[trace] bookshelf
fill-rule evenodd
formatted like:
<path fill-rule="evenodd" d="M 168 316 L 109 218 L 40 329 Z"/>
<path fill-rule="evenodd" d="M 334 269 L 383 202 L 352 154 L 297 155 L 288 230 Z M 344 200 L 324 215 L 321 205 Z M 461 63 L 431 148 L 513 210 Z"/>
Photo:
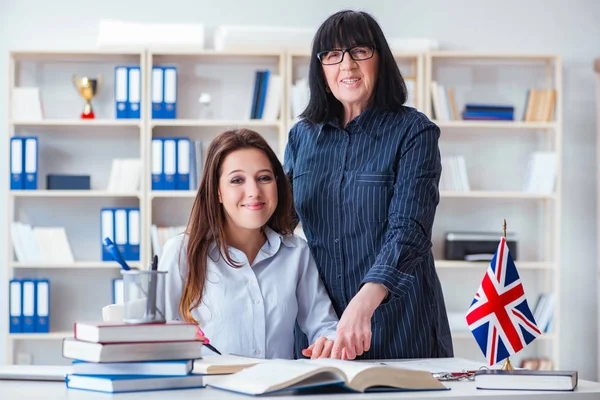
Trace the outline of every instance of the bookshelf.
<path fill-rule="evenodd" d="M 462 154 L 466 160 L 471 191 L 442 191 L 434 225 L 433 244 L 437 270 L 441 280 L 449 313 L 461 311 L 467 308 L 487 267 L 487 263 L 473 263 L 442 259 L 445 231 L 481 231 L 502 233 L 502 219 L 507 218 L 508 232 L 517 233 L 519 257 L 515 262 L 524 285 L 528 302 L 533 311 L 540 293 L 552 292 L 555 300 L 551 330 L 512 359 L 515 366 L 524 357 L 548 356 L 554 361 L 554 368 L 560 368 L 559 355 L 560 343 L 559 308 L 561 168 L 562 138 L 562 99 L 561 60 L 557 55 L 476 53 L 468 52 L 440 52 L 426 53 L 425 72 L 425 111 L 441 129 L 440 146 L 442 155 Z M 459 113 L 466 103 L 509 104 L 515 107 L 513 121 L 460 120 L 436 120 L 433 110 L 432 85 L 434 81 L 453 89 Z M 552 193 L 529 193 L 522 190 L 528 157 L 533 151 L 555 151 L 558 159 L 555 188 Z M 557 94 L 553 118 L 547 122 L 523 122 L 523 117 L 527 103 L 527 91 L 531 88 L 554 89 Z M 456 356 L 482 360 L 482 355 L 468 331 L 452 331 Z"/>
<path fill-rule="evenodd" d="M 51 283 L 51 332 L 47 334 L 7 334 L 6 363 L 15 363 L 20 353 L 34 354 L 33 363 L 61 363 L 63 359 L 38 357 L 40 350 L 59 355 L 60 339 L 71 335 L 72 322 L 77 319 L 100 319 L 101 307 L 111 302 L 111 280 L 120 276 L 117 263 L 100 261 L 99 230 L 99 209 L 105 207 L 139 207 L 141 215 L 140 263 L 131 263 L 140 268 L 147 266 L 153 255 L 150 236 L 151 226 L 180 226 L 186 224 L 195 191 L 151 191 L 151 141 L 153 137 L 186 137 L 203 142 L 204 150 L 216 134 L 231 127 L 247 127 L 263 134 L 282 160 L 288 133 L 302 105 L 293 106 L 293 87 L 298 80 L 308 75 L 309 54 L 305 51 L 267 52 L 252 49 L 236 52 L 219 52 L 195 49 L 157 49 L 152 51 L 14 52 L 9 55 L 9 94 L 15 86 L 40 86 L 46 119 L 40 121 L 8 120 L 8 137 L 34 135 L 49 145 L 39 146 L 38 191 L 7 191 L 7 269 L 1 277 L 4 285 L 14 276 L 47 276 Z M 520 188 L 522 161 L 512 163 L 508 158 L 476 156 L 488 146 L 509 146 L 515 157 L 523 157 L 538 148 L 561 151 L 562 129 L 560 60 L 557 56 L 471 53 L 462 52 L 394 53 L 403 76 L 411 80 L 415 107 L 432 117 L 430 86 L 434 79 L 455 87 L 458 105 L 466 102 L 497 93 L 495 85 L 505 83 L 504 66 L 509 65 L 518 79 L 509 82 L 512 91 L 500 94 L 515 104 L 522 104 L 526 88 L 537 83 L 557 89 L 555 119 L 549 122 L 497 121 L 436 121 L 442 132 L 440 143 L 442 154 L 465 151 L 470 173 L 474 179 L 471 192 L 442 191 L 434 228 L 434 254 L 449 311 L 466 310 L 488 264 L 443 259 L 443 233 L 450 230 L 480 230 L 501 232 L 501 218 L 507 218 L 509 232 L 518 232 L 523 239 L 522 256 L 516 262 L 525 285 L 531 308 L 535 306 L 536 294 L 544 290 L 559 293 L 560 163 L 556 189 L 552 194 L 525 193 Z M 15 262 L 9 224 L 18 220 L 41 226 L 65 226 L 76 261 L 65 265 Z M 268 69 L 283 76 L 283 98 L 278 121 L 265 121 L 248 119 L 255 70 Z M 137 120 L 116 120 L 114 108 L 114 66 L 141 65 L 142 79 L 141 118 Z M 151 119 L 150 74 L 153 65 L 176 65 L 178 69 L 178 119 Z M 106 185 L 113 157 L 137 157 L 142 159 L 142 181 L 139 191 L 119 193 L 106 192 Z M 105 75 L 104 86 L 93 101 L 97 119 L 84 121 L 78 118 L 84 103 L 69 81 L 72 73 Z M 71 173 L 67 168 L 92 175 L 92 191 L 45 191 L 45 174 L 51 172 Z M 558 368 L 559 324 L 554 324 L 552 331 L 542 337 L 528 354 L 551 355 Z M 455 331 L 454 336 L 456 356 L 482 359 L 470 333 Z M 210 107 L 200 108 L 199 95 L 206 92 L 211 95 Z M 557 306 L 553 318 L 559 319 Z M 63 307 L 70 311 L 58 313 Z"/>

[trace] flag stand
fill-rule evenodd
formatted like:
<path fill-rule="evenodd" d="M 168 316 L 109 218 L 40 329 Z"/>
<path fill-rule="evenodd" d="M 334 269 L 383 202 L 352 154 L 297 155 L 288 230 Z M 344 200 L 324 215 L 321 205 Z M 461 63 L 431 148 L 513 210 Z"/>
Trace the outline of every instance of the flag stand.
<path fill-rule="evenodd" d="M 501 369 L 502 370 L 508 371 L 512 371 L 515 369 L 512 366 L 512 365 L 509 358 L 506 358 L 505 362 Z"/>
<path fill-rule="evenodd" d="M 504 364 L 501 369 L 502 370 L 509 371 L 513 371 L 514 369 L 510 361 L 509 357 L 507 357 Z M 505 239 L 506 237 L 506 221 L 504 218 L 503 223 L 503 235 Z"/>

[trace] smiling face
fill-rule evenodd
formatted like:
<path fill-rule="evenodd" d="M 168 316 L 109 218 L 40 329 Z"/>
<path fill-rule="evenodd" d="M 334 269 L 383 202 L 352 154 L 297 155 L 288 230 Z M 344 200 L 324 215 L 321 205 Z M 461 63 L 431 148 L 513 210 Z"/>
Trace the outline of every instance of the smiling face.
<path fill-rule="evenodd" d="M 235 229 L 258 230 L 264 226 L 273 214 L 278 204 L 278 195 L 276 181 L 272 166 L 267 157 L 262 151 L 255 148 L 248 148 L 234 151 L 225 157 L 220 170 L 218 196 L 224 210 L 226 219 L 226 229 L 230 230 Z"/>
<path fill-rule="evenodd" d="M 354 117 L 364 111 L 368 106 L 376 86 L 379 63 L 379 57 L 376 50 L 373 57 L 365 60 L 357 61 L 353 60 L 348 52 L 345 53 L 342 62 L 338 64 L 322 66 L 327 85 L 336 99 L 340 101 L 344 107 L 345 113 L 349 113 Z"/>

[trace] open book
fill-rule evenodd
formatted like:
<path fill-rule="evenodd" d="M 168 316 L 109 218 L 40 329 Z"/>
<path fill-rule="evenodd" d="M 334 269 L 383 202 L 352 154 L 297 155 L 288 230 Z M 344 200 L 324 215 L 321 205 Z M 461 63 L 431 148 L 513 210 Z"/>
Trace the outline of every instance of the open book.
<path fill-rule="evenodd" d="M 349 390 L 358 392 L 377 391 L 441 390 L 448 389 L 434 378 L 431 373 L 424 371 L 406 370 L 387 366 L 379 364 L 327 359 L 317 359 L 313 360 L 273 360 L 267 363 L 261 363 L 226 376 L 212 378 L 207 384 L 215 388 L 251 395 L 259 395 L 288 390 L 295 390 L 334 385 L 342 386 Z"/>

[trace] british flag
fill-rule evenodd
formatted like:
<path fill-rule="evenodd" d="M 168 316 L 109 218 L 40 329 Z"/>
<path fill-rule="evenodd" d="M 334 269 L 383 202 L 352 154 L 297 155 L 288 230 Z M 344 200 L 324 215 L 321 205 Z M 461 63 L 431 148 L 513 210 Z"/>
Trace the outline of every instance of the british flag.
<path fill-rule="evenodd" d="M 522 284 L 515 265 L 509 252 L 505 237 L 501 239 L 498 248 L 489 266 L 466 316 L 467 324 L 490 365 L 493 365 L 520 351 L 537 337 L 541 335 L 527 302 Z"/>

